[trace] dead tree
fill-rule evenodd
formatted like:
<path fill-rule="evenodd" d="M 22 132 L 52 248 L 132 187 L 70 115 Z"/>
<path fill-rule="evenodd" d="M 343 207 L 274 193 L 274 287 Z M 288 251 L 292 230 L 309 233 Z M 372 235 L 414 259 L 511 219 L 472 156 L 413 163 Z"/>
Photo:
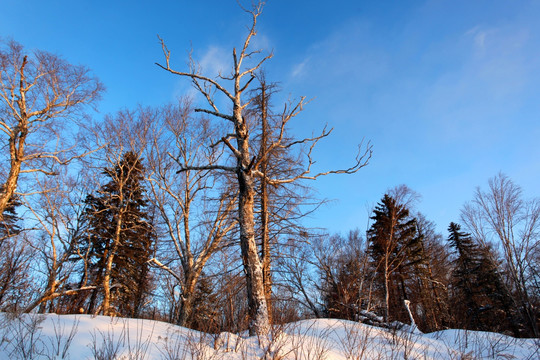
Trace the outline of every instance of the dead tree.
<path fill-rule="evenodd" d="M 241 252 L 246 280 L 250 321 L 250 334 L 265 334 L 270 330 L 269 313 L 264 288 L 263 265 L 257 249 L 255 234 L 254 200 L 256 191 L 255 178 L 263 179 L 267 184 L 276 185 L 291 183 L 301 179 L 315 179 L 322 175 L 346 173 L 354 173 L 367 164 L 372 149 L 369 145 L 358 153 L 355 164 L 348 169 L 336 170 L 313 174 L 310 169 L 313 164 L 311 155 L 313 149 L 319 140 L 328 136 L 331 131 L 324 130 L 319 136 L 293 141 L 287 141 L 284 136 L 287 123 L 299 113 L 306 101 L 303 97 L 297 103 L 287 104 L 284 108 L 276 136 L 266 150 L 271 151 L 275 148 L 290 148 L 296 145 L 309 144 L 306 155 L 307 159 L 306 167 L 292 177 L 280 179 L 271 179 L 260 170 L 262 161 L 252 154 L 250 144 L 253 129 L 251 129 L 244 115 L 249 102 L 244 99 L 244 94 L 256 78 L 255 73 L 273 54 L 268 55 L 253 64 L 249 64 L 260 51 L 250 51 L 249 45 L 256 32 L 257 20 L 262 11 L 263 4 L 259 2 L 249 13 L 252 19 L 252 24 L 239 52 L 234 47 L 232 71 L 229 76 L 220 75 L 214 78 L 201 74 L 199 66 L 191 59 L 188 72 L 174 70 L 170 64 L 170 52 L 160 38 L 165 58 L 165 64 L 156 64 L 165 70 L 173 74 L 191 79 L 194 86 L 205 98 L 210 108 L 195 110 L 228 121 L 233 131 L 222 136 L 212 146 L 223 146 L 229 150 L 234 160 L 234 164 L 211 163 L 196 165 L 185 164 L 178 158 L 181 168 L 179 172 L 204 170 L 221 171 L 235 174 L 238 188 L 238 218 Z M 225 113 L 219 109 L 220 103 L 213 98 L 215 93 L 221 94 L 232 104 L 232 113 Z M 232 90 L 228 90 L 225 82 L 232 82 Z"/>
<path fill-rule="evenodd" d="M 0 222 L 7 207 L 17 190 L 19 179 L 22 175 L 31 173 L 49 176 L 58 173 L 54 166 L 67 164 L 72 160 L 80 156 L 71 140 L 76 138 L 73 133 L 68 136 L 64 131 L 69 123 L 71 132 L 76 122 L 76 118 L 81 115 L 85 105 L 92 104 L 98 99 L 103 90 L 102 84 L 92 76 L 87 68 L 70 64 L 58 56 L 42 51 L 36 51 L 27 56 L 21 44 L 10 42 L 6 44 L 0 44 L 0 132 L 8 152 L 1 156 L 0 187 Z M 29 185 L 28 192 L 36 192 L 35 188 Z"/>

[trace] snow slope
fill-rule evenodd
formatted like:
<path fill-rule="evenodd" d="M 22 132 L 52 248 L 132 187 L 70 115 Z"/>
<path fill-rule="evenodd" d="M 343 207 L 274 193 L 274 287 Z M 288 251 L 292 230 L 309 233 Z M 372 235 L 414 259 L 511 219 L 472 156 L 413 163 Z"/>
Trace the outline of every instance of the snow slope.
<path fill-rule="evenodd" d="M 23 315 L 19 317 L 0 313 L 0 359 L 185 359 L 337 359 L 535 359 L 540 359 L 540 341 L 536 339 L 518 339 L 494 333 L 453 330 L 449 330 L 428 334 L 392 331 L 348 321 L 328 319 L 306 320 L 275 328 L 271 335 L 262 339 L 226 333 L 211 335 L 155 321 L 80 315 Z"/>

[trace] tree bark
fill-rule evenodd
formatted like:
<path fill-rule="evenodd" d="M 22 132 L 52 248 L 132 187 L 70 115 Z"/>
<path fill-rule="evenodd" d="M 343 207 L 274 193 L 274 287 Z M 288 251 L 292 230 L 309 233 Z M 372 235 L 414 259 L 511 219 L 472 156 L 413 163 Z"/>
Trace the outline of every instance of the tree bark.
<path fill-rule="evenodd" d="M 262 265 L 258 253 L 254 229 L 254 215 L 253 211 L 254 199 L 254 194 L 253 179 L 241 169 L 238 173 L 239 190 L 239 214 L 240 236 L 241 252 L 246 279 L 248 300 L 248 306 L 250 318 L 250 335 L 264 334 L 268 333 L 270 325 L 266 298 L 264 288 Z"/>
<path fill-rule="evenodd" d="M 195 297 L 196 284 L 198 280 L 198 276 L 196 277 L 191 276 L 186 280 L 182 290 L 181 301 L 181 305 L 179 314 L 177 322 L 178 325 L 184 327 L 189 327 L 191 323 L 194 303 Z"/>
<path fill-rule="evenodd" d="M 261 223 L 261 256 L 263 271 L 263 281 L 266 300 L 268 308 L 269 322 L 272 323 L 272 311 L 271 298 L 272 290 L 271 263 L 270 244 L 268 223 L 269 219 L 268 192 L 268 184 L 266 180 L 267 174 L 269 152 L 268 154 L 268 113 L 267 106 L 266 81 L 261 83 L 260 103 L 261 117 L 261 155 L 262 159 L 260 167 L 261 172 L 266 176 L 260 179 L 260 187 L 261 215 L 260 219 Z"/>
<path fill-rule="evenodd" d="M 27 62 L 27 58 L 25 55 L 19 71 L 19 98 L 16 102 L 19 110 L 19 117 L 16 126 L 10 129 L 9 147 L 10 155 L 10 170 L 7 178 L 4 184 L 0 186 L 0 222 L 3 222 L 3 214 L 7 207 L 16 190 L 19 177 L 24 156 L 24 152 L 26 140 L 28 133 L 28 122 L 26 104 L 26 91 L 24 86 L 25 82 L 25 69 Z"/>
<path fill-rule="evenodd" d="M 121 211 L 117 219 L 115 231 L 115 235 L 108 254 L 106 252 L 106 265 L 104 271 L 104 275 L 102 284 L 104 293 L 103 303 L 101 308 L 102 312 L 106 317 L 112 315 L 111 306 L 111 283 L 111 275 L 114 259 L 119 247 L 122 228 L 123 220 L 123 211 Z M 119 203 L 123 203 L 123 198 L 121 198 Z M 122 189 L 120 189 L 119 193 L 122 194 Z"/>

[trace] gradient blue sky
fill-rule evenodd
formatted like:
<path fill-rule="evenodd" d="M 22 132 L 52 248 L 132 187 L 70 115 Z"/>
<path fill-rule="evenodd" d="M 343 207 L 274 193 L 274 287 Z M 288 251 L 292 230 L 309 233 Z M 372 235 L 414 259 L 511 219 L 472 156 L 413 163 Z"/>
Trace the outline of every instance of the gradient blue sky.
<path fill-rule="evenodd" d="M 356 227 L 365 228 L 370 208 L 379 200 L 388 188 L 404 183 L 423 196 L 418 208 L 445 234 L 449 222 L 459 220 L 459 212 L 464 202 L 471 199 L 476 185 L 485 186 L 489 178 L 502 171 L 523 187 L 527 196 L 537 196 L 540 177 L 540 0 L 358 1 L 300 1 L 269 0 L 261 17 L 255 46 L 274 52 L 274 58 L 267 63 L 268 80 L 280 82 L 285 96 L 314 98 L 292 127 L 298 136 L 309 136 L 327 123 L 336 130 L 318 149 L 316 156 L 319 169 L 345 167 L 352 162 L 357 144 L 364 138 L 373 142 L 374 155 L 369 166 L 350 176 L 327 177 L 312 184 L 322 198 L 335 199 L 309 220 L 309 224 L 344 232 Z M 162 71 L 153 63 L 162 61 L 162 53 L 156 35 L 163 36 L 172 52 L 172 62 L 178 69 L 186 63 L 188 51 L 193 45 L 194 55 L 209 72 L 228 65 L 233 46 L 239 46 L 245 34 L 249 19 L 232 0 L 164 1 L 0 0 L 0 37 L 14 39 L 29 48 L 43 49 L 60 54 L 69 61 L 89 66 L 108 88 L 97 116 L 138 105 L 159 105 L 191 91 L 189 83 Z"/>

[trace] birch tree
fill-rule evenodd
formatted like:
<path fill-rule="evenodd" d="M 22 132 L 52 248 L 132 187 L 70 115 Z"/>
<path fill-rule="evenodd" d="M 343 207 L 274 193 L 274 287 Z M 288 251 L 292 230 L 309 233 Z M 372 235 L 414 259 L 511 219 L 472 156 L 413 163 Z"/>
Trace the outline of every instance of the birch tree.
<path fill-rule="evenodd" d="M 355 162 L 350 168 L 319 173 L 312 173 L 312 151 L 319 140 L 328 136 L 332 130 L 325 130 L 318 136 L 289 142 L 284 136 L 287 123 L 299 114 L 306 102 L 303 97 L 297 102 L 288 104 L 284 107 L 276 136 L 268 148 L 268 152 L 275 148 L 290 148 L 296 145 L 308 144 L 306 167 L 290 178 L 268 178 L 261 170 L 261 160 L 252 154 L 251 147 L 252 130 L 246 120 L 245 113 L 249 98 L 245 95 L 256 78 L 255 74 L 272 55 L 270 54 L 256 59 L 260 52 L 251 50 L 250 44 L 256 33 L 256 26 L 264 4 L 259 3 L 250 10 L 245 10 L 251 16 L 251 25 L 240 49 L 234 48 L 232 52 L 232 68 L 229 76 L 219 75 L 215 78 L 201 73 L 200 66 L 191 59 L 189 69 L 184 71 L 174 69 L 170 63 L 170 53 L 163 40 L 160 40 L 166 63 L 157 65 L 172 74 L 190 79 L 194 86 L 207 102 L 208 107 L 195 110 L 214 116 L 227 122 L 231 129 L 218 138 L 212 147 L 221 146 L 227 149 L 232 156 L 233 161 L 227 163 L 218 161 L 196 165 L 185 164 L 181 158 L 176 159 L 181 167 L 178 172 L 208 170 L 235 174 L 238 191 L 238 218 L 241 253 L 246 281 L 250 322 L 249 329 L 251 334 L 265 335 L 270 329 L 269 315 L 264 286 L 263 266 L 258 251 L 255 235 L 254 199 L 256 191 L 255 178 L 261 178 L 271 185 L 277 185 L 294 182 L 301 179 L 314 179 L 326 174 L 354 173 L 367 164 L 371 151 L 369 146 L 359 151 Z M 221 105 L 224 98 L 231 108 L 231 112 L 223 111 Z M 223 99 L 217 100 L 215 95 L 221 95 Z"/>
<path fill-rule="evenodd" d="M 95 104 L 103 90 L 103 86 L 90 72 L 86 67 L 72 65 L 60 57 L 44 51 L 28 52 L 18 43 L 12 41 L 7 43 L 0 43 L 0 139 L 3 150 L 0 156 L 0 222 L 10 201 L 16 194 L 20 177 L 26 174 L 36 174 L 40 176 L 50 176 L 58 173 L 56 165 L 66 165 L 75 158 L 84 155 L 75 146 L 76 135 L 73 129 L 84 112 L 85 106 Z M 38 191 L 30 182 L 24 192 L 30 193 Z"/>
<path fill-rule="evenodd" d="M 486 245 L 492 243 L 501 249 L 515 295 L 515 300 L 520 306 L 522 317 L 526 320 L 531 335 L 536 337 L 540 335 L 538 325 L 539 311 L 534 305 L 534 294 L 531 290 L 532 279 L 534 275 L 534 254 L 540 246 L 539 238 L 540 224 L 540 199 L 536 198 L 528 200 L 523 198 L 522 189 L 504 174 L 500 174 L 488 180 L 488 190 L 477 188 L 473 200 L 465 205 L 461 214 L 461 219 L 471 233 L 477 240 Z"/>
<path fill-rule="evenodd" d="M 162 225 L 161 249 L 157 255 L 151 259 L 151 263 L 172 277 L 180 288 L 179 303 L 171 320 L 181 326 L 188 327 L 192 322 L 196 290 L 206 264 L 215 253 L 221 249 L 230 231 L 237 226 L 232 214 L 235 204 L 235 190 L 231 191 L 227 178 L 206 169 L 179 171 L 178 161 L 189 166 L 202 162 L 213 162 L 224 154 L 221 149 L 208 147 L 208 139 L 212 138 L 215 131 L 207 118 L 194 117 L 190 100 L 181 98 L 178 103 L 168 105 L 161 109 L 159 119 L 153 128 L 152 142 L 148 149 L 149 174 L 148 178 L 152 201 L 159 214 Z M 176 158 L 170 155 L 176 153 Z"/>

